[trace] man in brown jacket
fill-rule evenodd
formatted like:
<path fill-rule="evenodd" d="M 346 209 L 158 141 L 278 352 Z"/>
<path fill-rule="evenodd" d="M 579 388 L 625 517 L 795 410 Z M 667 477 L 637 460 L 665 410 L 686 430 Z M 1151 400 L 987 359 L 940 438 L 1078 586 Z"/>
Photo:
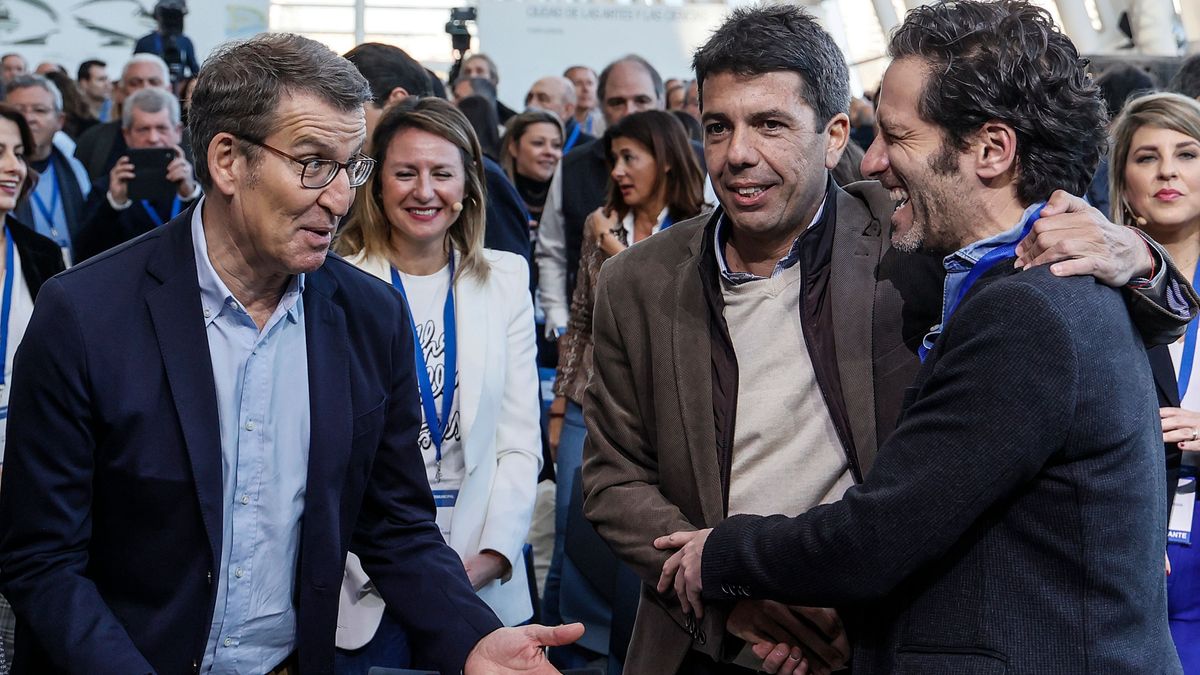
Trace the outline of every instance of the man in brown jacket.
<path fill-rule="evenodd" d="M 876 183 L 858 183 L 843 191 L 828 178 L 848 141 L 848 77 L 844 59 L 833 41 L 810 16 L 792 6 L 737 10 L 696 54 L 694 64 L 701 92 L 707 166 L 720 206 L 712 215 L 681 223 L 610 260 L 602 271 L 594 316 L 594 374 L 584 403 L 588 435 L 583 471 L 586 515 L 613 549 L 643 580 L 641 601 L 624 672 L 631 674 L 797 672 L 804 656 L 815 673 L 840 668 L 849 649 L 833 612 L 748 600 L 705 606 L 703 617 L 684 613 L 676 600 L 653 591 L 669 552 L 654 549 L 654 538 L 678 531 L 712 527 L 733 514 L 797 514 L 835 499 L 870 470 L 878 447 L 895 426 L 904 392 L 917 372 L 916 346 L 941 312 L 941 260 L 921 254 L 902 254 L 890 247 L 890 217 L 897 201 Z M 1112 225 L 1079 200 L 1057 192 L 1023 251 L 1025 262 L 1059 261 L 1055 274 L 1090 273 L 1111 286 L 1125 285 L 1133 275 L 1152 275 L 1152 256 L 1135 232 Z M 1142 295 L 1129 295 L 1144 333 L 1180 332 L 1195 308 L 1161 309 Z M 1145 295 L 1160 296 L 1179 276 L 1160 264 Z"/>

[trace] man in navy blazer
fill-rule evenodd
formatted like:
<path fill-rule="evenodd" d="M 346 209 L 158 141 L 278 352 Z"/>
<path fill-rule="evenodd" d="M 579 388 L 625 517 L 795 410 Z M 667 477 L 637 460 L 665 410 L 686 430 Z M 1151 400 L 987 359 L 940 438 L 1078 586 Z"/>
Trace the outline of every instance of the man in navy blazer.
<path fill-rule="evenodd" d="M 18 617 L 14 673 L 332 673 L 338 597 L 347 549 L 354 551 L 413 640 L 415 666 L 456 673 L 552 672 L 538 647 L 577 638 L 580 627 L 505 629 L 473 591 L 456 555 L 441 539 L 416 439 L 420 421 L 410 319 L 390 289 L 326 252 L 337 223 L 372 167 L 360 154 L 369 89 L 352 65 L 313 41 L 293 35 L 266 35 L 224 47 L 208 60 L 194 93 L 196 174 L 208 197 L 170 223 L 45 283 L 14 374 L 4 489 L 0 495 L 0 582 Z"/>

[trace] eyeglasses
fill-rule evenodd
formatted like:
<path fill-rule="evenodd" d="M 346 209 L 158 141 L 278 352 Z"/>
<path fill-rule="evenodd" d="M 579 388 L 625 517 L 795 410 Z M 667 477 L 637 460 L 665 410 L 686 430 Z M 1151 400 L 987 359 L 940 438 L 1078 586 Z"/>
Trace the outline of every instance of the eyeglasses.
<path fill-rule="evenodd" d="M 260 141 L 234 134 L 240 140 L 262 148 L 302 166 L 301 186 L 308 189 L 321 189 L 327 186 L 335 179 L 339 170 L 344 169 L 348 177 L 350 187 L 355 188 L 364 185 L 375 165 L 375 160 L 361 155 L 353 157 L 344 163 L 329 159 L 317 158 L 303 160 Z"/>

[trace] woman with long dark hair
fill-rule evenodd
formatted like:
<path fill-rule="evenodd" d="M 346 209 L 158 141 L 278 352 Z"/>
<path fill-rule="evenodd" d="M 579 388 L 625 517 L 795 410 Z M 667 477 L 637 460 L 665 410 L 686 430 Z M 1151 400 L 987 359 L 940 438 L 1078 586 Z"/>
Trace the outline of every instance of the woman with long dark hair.
<path fill-rule="evenodd" d="M 555 547 L 545 587 L 543 620 L 553 624 L 559 620 L 560 593 L 587 593 L 586 586 L 564 577 L 564 551 L 570 498 L 576 473 L 581 465 L 585 433 L 581 403 L 591 371 L 592 353 L 591 319 L 597 278 L 604 261 L 670 225 L 694 217 L 703 210 L 703 173 L 690 146 L 685 128 L 671 113 L 655 110 L 631 114 L 606 130 L 602 139 L 611 173 L 606 204 L 589 215 L 585 223 L 578 279 L 572 299 L 567 332 L 559 340 L 559 364 L 554 389 L 556 396 L 550 411 L 550 443 L 556 454 L 556 522 Z M 590 617 L 574 615 L 586 624 L 607 623 L 603 608 Z M 576 608 L 600 604 L 597 597 L 569 604 Z"/>
<path fill-rule="evenodd" d="M 26 156 L 34 147 L 34 137 L 22 113 L 7 104 L 0 104 L 0 220 L 4 224 L 0 230 L 0 289 L 0 326 L 5 330 L 0 335 L 0 456 L 0 471 L 2 471 L 9 395 L 14 356 L 31 317 L 34 301 L 43 282 L 64 269 L 62 253 L 57 244 L 16 220 L 13 214 L 17 203 L 31 193 L 38 176 L 28 165 Z M 0 663 L 11 663 L 14 623 L 8 602 L 0 596 Z"/>

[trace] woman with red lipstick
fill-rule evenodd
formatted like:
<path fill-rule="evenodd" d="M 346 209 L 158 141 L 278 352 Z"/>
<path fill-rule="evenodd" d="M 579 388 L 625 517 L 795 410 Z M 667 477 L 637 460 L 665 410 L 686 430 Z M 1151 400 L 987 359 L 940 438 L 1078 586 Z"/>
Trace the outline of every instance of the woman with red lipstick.
<path fill-rule="evenodd" d="M 416 376 L 422 407 L 422 422 L 417 439 L 437 508 L 436 520 L 447 543 L 462 557 L 466 573 L 478 593 L 508 626 L 525 622 L 534 615 L 522 555 L 532 516 L 541 451 L 533 312 L 526 261 L 514 254 L 483 248 L 487 196 L 482 153 L 477 138 L 463 113 L 443 99 L 412 97 L 385 112 L 374 130 L 371 146 L 377 169 L 358 193 L 353 215 L 334 247 L 353 264 L 393 286 L 410 311 L 415 344 Z M 364 673 L 373 666 L 404 667 L 408 665 L 404 631 L 386 616 L 381 599 L 352 555 L 343 585 L 337 636 L 337 674 Z"/>
<path fill-rule="evenodd" d="M 13 358 L 30 319 L 34 301 L 43 282 L 65 268 L 61 250 L 56 243 L 17 221 L 12 215 L 17 203 L 31 192 L 36 182 L 36 173 L 29 169 L 25 153 L 34 147 L 34 139 L 22 113 L 7 105 L 0 103 L 0 218 L 4 221 L 0 233 L 0 267 L 3 271 L 0 301 L 0 357 L 4 358 L 0 372 L 0 472 L 2 470 Z M 7 601 L 0 597 L 0 663 L 11 663 L 14 621 Z"/>
<path fill-rule="evenodd" d="M 592 353 L 592 314 L 595 286 L 603 261 L 672 224 L 697 216 L 703 209 L 703 174 L 690 146 L 685 128 L 671 113 L 654 110 L 631 114 L 607 129 L 602 139 L 611 173 L 606 204 L 591 214 L 585 223 L 578 278 L 572 299 L 567 332 L 559 339 L 559 363 L 554 389 L 556 397 L 550 408 L 549 436 L 556 463 L 556 527 L 555 546 L 545 592 L 547 617 L 559 617 L 560 584 L 563 593 L 587 591 L 583 583 L 576 583 L 564 567 L 564 549 L 568 517 L 565 505 L 569 503 L 576 471 L 581 465 L 585 433 L 581 404 L 591 371 Z M 570 605 L 599 605 L 598 597 Z"/>
<path fill-rule="evenodd" d="M 1180 95 L 1163 93 L 1140 97 L 1129 102 L 1114 125 L 1110 164 L 1110 191 L 1114 221 L 1140 228 L 1165 247 L 1189 281 L 1196 284 L 1196 272 L 1200 267 L 1200 102 Z M 1158 391 L 1164 443 L 1166 447 L 1170 506 L 1168 557 L 1172 571 L 1168 579 L 1168 607 L 1171 630 L 1185 673 L 1200 675 L 1200 528 L 1195 507 L 1197 454 L 1200 449 L 1200 367 L 1196 362 L 1198 319 L 1193 319 L 1182 339 L 1169 346 L 1154 347 L 1148 352 Z"/>

